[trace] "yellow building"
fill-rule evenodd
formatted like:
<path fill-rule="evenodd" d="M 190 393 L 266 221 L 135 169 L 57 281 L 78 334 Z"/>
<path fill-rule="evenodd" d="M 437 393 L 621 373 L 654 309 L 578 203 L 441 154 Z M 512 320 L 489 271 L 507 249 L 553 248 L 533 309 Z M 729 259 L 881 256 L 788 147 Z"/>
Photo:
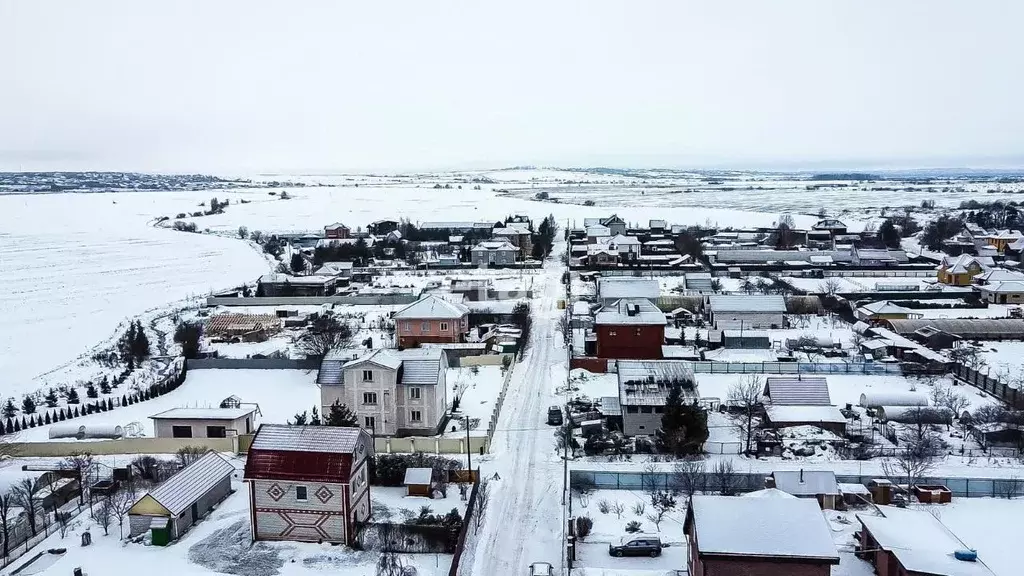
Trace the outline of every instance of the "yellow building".
<path fill-rule="evenodd" d="M 958 286 L 969 286 L 972 282 L 974 276 L 982 273 L 983 269 L 981 264 L 975 257 L 966 254 L 954 257 L 944 256 L 941 262 L 937 269 L 937 277 L 939 282 L 944 284 Z"/>
<path fill-rule="evenodd" d="M 984 237 L 985 241 L 996 249 L 1000 254 L 1004 253 L 1007 246 L 1012 243 L 1021 239 L 1022 235 L 1020 231 L 1006 230 L 1002 230 L 988 235 Z"/>

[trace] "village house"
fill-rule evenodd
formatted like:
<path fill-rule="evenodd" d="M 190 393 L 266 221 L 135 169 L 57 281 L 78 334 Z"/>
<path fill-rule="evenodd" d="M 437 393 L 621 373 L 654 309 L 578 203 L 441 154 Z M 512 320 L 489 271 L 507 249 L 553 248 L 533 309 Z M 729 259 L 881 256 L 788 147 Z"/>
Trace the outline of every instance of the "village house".
<path fill-rule="evenodd" d="M 294 276 L 278 273 L 269 273 L 259 277 L 256 293 L 259 297 L 311 296 L 323 297 L 333 295 L 338 284 L 338 278 L 331 276 L 316 275 L 304 276 Z"/>
<path fill-rule="evenodd" d="M 623 298 L 610 305 L 603 306 L 595 315 L 594 326 L 597 341 L 596 355 L 601 358 L 630 359 L 661 359 L 661 348 L 664 343 L 665 326 L 667 322 L 664 313 L 648 300 L 644 298 Z"/>
<path fill-rule="evenodd" d="M 976 288 L 986 302 L 1002 304 L 1019 304 L 1024 303 L 1024 281 L 1019 280 L 1017 281 L 1002 281 L 984 285 Z"/>
<path fill-rule="evenodd" d="M 492 240 L 479 243 L 470 250 L 472 264 L 479 267 L 492 266 L 510 266 L 516 264 L 519 251 L 517 247 L 505 240 Z"/>
<path fill-rule="evenodd" d="M 653 434 L 661 428 L 661 421 L 669 392 L 674 384 L 680 384 L 684 403 L 695 403 L 699 398 L 696 380 L 688 362 L 676 360 L 620 360 L 617 364 L 619 393 L 618 404 L 621 408 L 622 428 L 624 434 L 628 436 Z"/>
<path fill-rule="evenodd" d="M 374 454 L 370 435 L 362 429 L 324 426 L 294 426 L 265 424 L 259 428 L 248 451 L 244 476 L 250 487 L 250 527 L 253 540 L 278 540 L 352 545 L 355 540 L 355 525 L 370 518 L 370 502 L 368 461 Z"/>
<path fill-rule="evenodd" d="M 259 410 L 256 404 L 246 404 L 235 407 L 203 408 L 174 408 L 149 416 L 154 421 L 155 437 L 160 438 L 224 438 L 237 436 L 241 434 L 251 434 L 256 427 L 256 416 Z"/>
<path fill-rule="evenodd" d="M 826 231 L 833 235 L 843 235 L 847 233 L 847 225 L 838 219 L 830 218 L 823 218 L 814 224 L 811 229 L 817 231 Z"/>
<path fill-rule="evenodd" d="M 494 228 L 491 235 L 498 240 L 504 240 L 516 247 L 519 251 L 519 259 L 525 259 L 531 255 L 532 249 L 532 235 L 529 229 L 524 226 L 509 225 L 503 228 Z"/>
<path fill-rule="evenodd" d="M 212 316 L 205 323 L 204 335 L 213 338 L 239 338 L 247 342 L 261 342 L 267 340 L 272 335 L 280 331 L 282 326 L 282 320 L 275 314 L 243 314 L 229 313 Z"/>
<path fill-rule="evenodd" d="M 334 223 L 324 227 L 324 237 L 330 239 L 347 239 L 351 237 L 351 229 L 342 223 Z"/>
<path fill-rule="evenodd" d="M 984 271 L 983 267 L 980 262 L 976 257 L 965 254 L 956 257 L 944 256 L 937 268 L 937 277 L 939 282 L 943 284 L 958 286 L 969 286 L 973 278 Z"/>
<path fill-rule="evenodd" d="M 164 546 L 181 537 L 187 529 L 211 512 L 214 507 L 231 493 L 231 477 L 235 470 L 234 466 L 217 453 L 210 451 L 137 500 L 128 511 L 130 537 L 135 537 L 150 531 L 153 545 Z"/>
<path fill-rule="evenodd" d="M 900 306 L 890 301 L 879 301 L 867 304 L 858 308 L 855 312 L 855 317 L 859 320 L 871 323 L 883 320 L 898 319 L 910 319 L 921 318 L 922 314 L 918 313 L 911 309 Z"/>
<path fill-rule="evenodd" d="M 757 329 L 780 328 L 784 326 L 784 315 L 786 311 L 786 303 L 784 297 L 779 295 L 762 296 L 758 295 L 711 295 L 709 299 L 710 319 L 713 326 L 718 330 L 731 329 Z"/>
<path fill-rule="evenodd" d="M 610 238 L 607 245 L 609 249 L 616 251 L 619 255 L 620 261 L 626 262 L 629 261 L 635 261 L 639 259 L 641 252 L 641 241 L 634 236 L 627 236 L 620 234 Z"/>
<path fill-rule="evenodd" d="M 877 516 L 864 513 L 855 515 L 861 524 L 857 555 L 871 562 L 878 576 L 994 576 L 993 572 L 978 558 L 976 553 L 937 518 L 927 511 L 886 506 L 879 506 L 878 511 L 883 515 Z"/>
<path fill-rule="evenodd" d="M 332 262 L 325 262 L 318 268 L 314 271 L 313 275 L 328 276 L 332 276 L 341 279 L 347 280 L 351 278 L 354 265 L 352 261 L 336 261 Z M 346 281 L 343 285 L 347 285 Z"/>
<path fill-rule="evenodd" d="M 447 397 L 446 372 L 449 366 L 448 358 L 444 349 L 431 347 L 405 350 L 376 350 L 346 362 L 343 357 L 328 356 L 322 361 L 317 381 L 321 389 L 321 414 L 330 414 L 331 405 L 338 401 L 354 412 L 360 425 L 375 435 L 395 436 L 434 435 L 443 425 L 446 417 Z"/>
<path fill-rule="evenodd" d="M 620 257 L 618 252 L 610 248 L 604 244 L 592 244 L 584 247 L 586 252 L 586 265 L 594 267 L 609 266 L 618 265 Z"/>
<path fill-rule="evenodd" d="M 972 282 L 976 285 L 981 286 L 993 284 L 1005 281 L 1024 281 L 1024 273 L 1013 270 L 1008 270 L 1004 268 L 993 268 L 973 277 Z"/>
<path fill-rule="evenodd" d="M 688 538 L 689 553 L 688 574 L 693 576 L 745 575 L 756 576 L 830 576 L 832 566 L 839 564 L 839 557 L 829 528 L 816 501 L 797 498 L 749 498 L 726 496 L 694 495 L 687 511 L 683 530 Z"/>
<path fill-rule="evenodd" d="M 819 470 L 809 471 L 801 470 L 775 471 L 766 479 L 766 488 L 775 488 L 799 498 L 814 498 L 822 509 L 834 509 L 842 497 L 834 472 L 830 470 Z"/>
<path fill-rule="evenodd" d="M 429 295 L 394 313 L 395 326 L 399 348 L 414 347 L 423 342 L 439 343 L 450 342 L 463 342 L 469 331 L 469 309 L 464 304 L 447 300 L 437 295 Z"/>
<path fill-rule="evenodd" d="M 371 234 L 379 236 L 384 236 L 392 232 L 398 232 L 401 223 L 395 220 L 383 219 L 381 220 L 377 220 L 367 225 L 367 231 Z"/>
<path fill-rule="evenodd" d="M 653 233 L 658 233 L 658 234 L 666 232 L 669 228 L 667 221 L 662 219 L 649 219 L 648 229 Z"/>
<path fill-rule="evenodd" d="M 900 250 L 876 249 L 859 248 L 855 245 L 851 250 L 851 263 L 856 266 L 875 267 L 881 267 L 894 266 L 909 262 L 905 252 Z"/>
<path fill-rule="evenodd" d="M 586 235 L 587 243 L 590 244 L 605 243 L 612 235 L 610 230 L 608 227 L 600 225 L 594 225 L 586 227 Z"/>
<path fill-rule="evenodd" d="M 1012 230 L 1002 230 L 983 236 L 983 240 L 989 245 L 995 248 L 998 254 L 1002 254 L 1006 250 L 1007 246 L 1020 240 L 1024 236 L 1020 231 Z"/>
<path fill-rule="evenodd" d="M 840 410 L 832 404 L 826 378 L 819 376 L 798 376 L 771 376 L 767 378 L 763 394 L 765 413 L 765 428 L 777 428 L 806 425 L 818 427 L 842 435 L 846 428 L 846 419 Z"/>

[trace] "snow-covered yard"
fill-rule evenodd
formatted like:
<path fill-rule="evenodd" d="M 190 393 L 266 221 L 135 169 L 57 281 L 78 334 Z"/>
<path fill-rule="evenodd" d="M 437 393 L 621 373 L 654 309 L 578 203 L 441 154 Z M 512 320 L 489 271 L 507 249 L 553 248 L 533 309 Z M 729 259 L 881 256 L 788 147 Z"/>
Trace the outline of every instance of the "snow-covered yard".
<path fill-rule="evenodd" d="M 374 573 L 374 565 L 378 558 L 378 553 L 356 551 L 344 546 L 290 542 L 251 542 L 249 519 L 249 496 L 247 483 L 235 483 L 233 487 L 236 491 L 218 506 L 212 514 L 189 530 L 181 539 L 165 547 L 123 542 L 118 538 L 116 521 L 107 536 L 85 513 L 77 518 L 63 539 L 58 532 L 44 540 L 36 549 L 67 548 L 67 553 L 59 557 L 44 573 L 70 574 L 75 567 L 81 567 L 86 574 L 109 576 L 136 576 L 141 566 L 149 576 L 169 576 L 213 574 L 228 574 L 240 576 L 297 576 L 329 573 L 341 576 L 364 576 Z M 416 567 L 418 576 L 442 576 L 448 574 L 452 556 L 441 554 L 403 555 L 404 560 Z M 92 534 L 92 546 L 79 547 L 82 532 L 87 530 Z M 13 565 L 15 570 L 35 555 L 29 554 Z"/>
<path fill-rule="evenodd" d="M 190 370 L 183 384 L 173 391 L 151 400 L 82 417 L 72 421 L 77 425 L 117 425 L 124 426 L 137 421 L 144 436 L 154 435 L 153 421 L 148 416 L 176 407 L 217 407 L 224 398 L 233 395 L 239 396 L 243 402 L 259 404 L 261 415 L 257 416 L 256 423 L 283 423 L 290 419 L 298 412 L 307 411 L 320 403 L 319 391 L 315 383 L 316 373 L 299 370 Z M 17 436 L 20 441 L 47 441 L 49 425 L 27 429 Z"/>
<path fill-rule="evenodd" d="M 421 509 L 425 507 L 430 508 L 430 514 L 443 515 L 454 509 L 458 510 L 460 515 L 465 516 L 467 502 L 462 500 L 458 484 L 449 484 L 446 497 L 436 499 L 420 496 L 406 496 L 406 487 L 394 487 L 374 486 L 370 487 L 373 520 L 380 522 L 404 523 L 407 519 L 420 513 Z"/>
<path fill-rule="evenodd" d="M 447 434 L 464 434 L 465 416 L 469 416 L 471 434 L 477 436 L 486 435 L 487 426 L 499 396 L 505 374 L 500 366 L 478 366 L 470 367 L 449 368 L 446 375 L 450 398 L 454 398 L 461 389 L 462 393 L 458 410 L 447 428 L 450 432 L 454 426 L 455 431 Z"/>

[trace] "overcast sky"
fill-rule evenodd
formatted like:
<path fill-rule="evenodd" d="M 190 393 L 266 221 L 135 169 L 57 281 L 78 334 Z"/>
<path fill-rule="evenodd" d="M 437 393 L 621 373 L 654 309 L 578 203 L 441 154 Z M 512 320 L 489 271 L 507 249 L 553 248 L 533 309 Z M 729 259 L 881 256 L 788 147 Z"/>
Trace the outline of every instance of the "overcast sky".
<path fill-rule="evenodd" d="M 209 1 L 140 2 L 0 0 L 0 169 L 98 169 L 227 172 L 333 170 L 406 170 L 541 165 L 730 166 L 869 165 L 916 166 L 1015 165 L 1024 157 L 1024 33 L 1024 3 L 1019 1 L 837 2 L 533 1 L 473 2 Z"/>

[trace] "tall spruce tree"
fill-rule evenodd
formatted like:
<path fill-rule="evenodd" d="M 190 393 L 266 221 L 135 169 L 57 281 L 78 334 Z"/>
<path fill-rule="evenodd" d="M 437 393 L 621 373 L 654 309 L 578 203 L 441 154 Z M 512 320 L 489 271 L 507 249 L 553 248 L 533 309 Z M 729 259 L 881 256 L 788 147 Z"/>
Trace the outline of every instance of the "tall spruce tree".
<path fill-rule="evenodd" d="M 357 417 L 354 413 L 338 400 L 335 400 L 325 418 L 324 424 L 329 426 L 348 427 L 358 427 L 358 422 Z"/>
<path fill-rule="evenodd" d="M 656 438 L 659 449 L 664 452 L 682 456 L 699 452 L 703 444 L 707 439 L 709 434 L 707 426 L 707 414 L 705 410 L 694 404 L 684 403 L 683 396 L 682 383 L 674 382 L 671 386 L 662 418 L 661 428 L 656 432 Z"/>

